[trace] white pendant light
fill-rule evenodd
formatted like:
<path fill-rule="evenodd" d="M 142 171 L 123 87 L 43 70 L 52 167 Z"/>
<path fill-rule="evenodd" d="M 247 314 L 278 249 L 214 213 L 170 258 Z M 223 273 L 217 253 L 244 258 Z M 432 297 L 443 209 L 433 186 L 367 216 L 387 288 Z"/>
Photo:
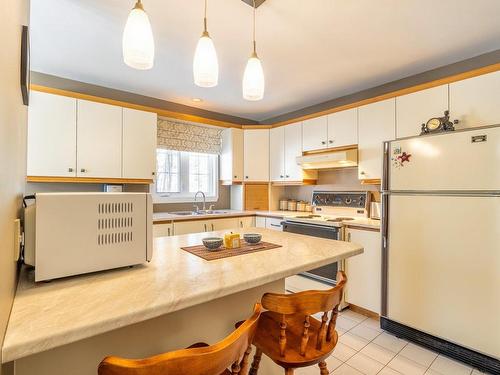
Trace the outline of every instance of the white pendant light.
<path fill-rule="evenodd" d="M 253 51 L 248 61 L 244 72 L 242 85 L 243 93 L 243 98 L 250 101 L 257 101 L 263 99 L 265 87 L 265 81 L 263 69 L 261 62 L 257 55 L 256 51 L 255 28 L 256 9 L 255 4 L 255 0 L 253 0 Z"/>
<path fill-rule="evenodd" d="M 193 71 L 194 81 L 197 86 L 204 87 L 215 87 L 218 83 L 218 73 L 219 69 L 217 56 L 214 44 L 207 31 L 207 0 L 205 0 L 204 30 L 197 44 L 193 61 Z"/>
<path fill-rule="evenodd" d="M 143 70 L 152 69 L 154 62 L 154 57 L 155 49 L 153 35 L 148 16 L 144 10 L 141 0 L 137 0 L 135 5 L 128 17 L 123 34 L 122 45 L 124 63 L 133 68 Z"/>

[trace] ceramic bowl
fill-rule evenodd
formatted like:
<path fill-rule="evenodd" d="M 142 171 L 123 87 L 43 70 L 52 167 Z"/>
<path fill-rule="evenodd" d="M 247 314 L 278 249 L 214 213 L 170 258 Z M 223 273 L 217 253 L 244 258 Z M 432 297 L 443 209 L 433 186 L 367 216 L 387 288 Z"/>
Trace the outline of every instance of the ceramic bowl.
<path fill-rule="evenodd" d="M 244 239 L 247 243 L 251 243 L 253 244 L 258 243 L 261 241 L 262 237 L 262 235 L 260 234 L 253 233 L 243 234 Z"/>
<path fill-rule="evenodd" d="M 223 242 L 223 238 L 215 237 L 210 237 L 202 239 L 203 244 L 207 249 L 211 250 L 215 250 L 222 246 Z"/>

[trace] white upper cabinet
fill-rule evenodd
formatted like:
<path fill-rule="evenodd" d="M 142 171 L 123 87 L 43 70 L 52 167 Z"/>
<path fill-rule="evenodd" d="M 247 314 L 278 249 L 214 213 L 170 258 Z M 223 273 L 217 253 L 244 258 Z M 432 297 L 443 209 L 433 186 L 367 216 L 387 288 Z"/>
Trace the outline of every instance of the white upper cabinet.
<path fill-rule="evenodd" d="M 280 127 L 274 128 L 270 130 L 270 177 L 271 181 L 285 181 L 285 127 L 280 125 Z"/>
<path fill-rule="evenodd" d="M 301 167 L 297 164 L 296 159 L 297 157 L 302 155 L 302 123 L 297 123 L 284 126 L 284 163 L 285 181 L 302 181 L 304 178 L 304 173 Z"/>
<path fill-rule="evenodd" d="M 268 129 L 262 130 L 254 129 L 256 130 L 244 130 L 244 181 L 253 182 L 259 181 L 261 182 L 265 182 L 269 181 L 269 135 L 270 133 Z"/>
<path fill-rule="evenodd" d="M 231 184 L 234 182 L 243 182 L 243 174 L 244 164 L 243 159 L 244 137 L 243 129 L 227 128 L 222 133 L 222 149 L 220 159 L 220 180 L 227 184 Z"/>
<path fill-rule="evenodd" d="M 487 74 L 452 83 L 449 84 L 450 96 L 450 120 L 458 119 L 459 123 L 454 126 L 458 129 L 489 125 L 500 124 L 500 107 L 499 103 L 500 93 L 500 71 Z"/>
<path fill-rule="evenodd" d="M 358 179 L 381 179 L 382 175 L 383 147 L 383 142 L 394 139 L 395 137 L 395 98 L 385 100 L 359 107 L 358 136 Z"/>
<path fill-rule="evenodd" d="M 136 110 L 127 108 L 123 108 L 123 132 L 122 155 L 123 153 L 122 166 L 123 170 L 122 175 L 123 178 L 136 178 L 149 179 L 153 178 L 156 170 L 156 155 L 157 133 L 157 114 L 155 113 Z"/>
<path fill-rule="evenodd" d="M 448 110 L 448 84 L 439 86 L 405 95 L 396 98 L 396 137 L 401 138 L 420 135 L 422 123 L 426 123 L 430 118 L 444 116 L 444 111 Z"/>
<path fill-rule="evenodd" d="M 331 148 L 342 147 L 354 145 L 358 143 L 358 108 L 352 108 L 352 109 L 336 112 L 328 115 L 328 147 Z"/>
<path fill-rule="evenodd" d="M 78 164 L 77 176 L 82 177 L 113 178 L 121 178 L 122 170 L 122 107 L 115 106 L 83 100 L 78 100 L 77 123 L 77 156 Z"/>
<path fill-rule="evenodd" d="M 32 91 L 30 95 L 30 104 L 28 108 L 27 157 L 27 176 L 43 176 L 76 177 L 76 99 L 40 92 Z"/>
<path fill-rule="evenodd" d="M 302 151 L 309 151 L 321 149 L 324 149 L 328 147 L 327 140 L 328 142 L 328 123 L 327 116 L 323 116 L 303 121 L 302 138 L 303 146 Z"/>

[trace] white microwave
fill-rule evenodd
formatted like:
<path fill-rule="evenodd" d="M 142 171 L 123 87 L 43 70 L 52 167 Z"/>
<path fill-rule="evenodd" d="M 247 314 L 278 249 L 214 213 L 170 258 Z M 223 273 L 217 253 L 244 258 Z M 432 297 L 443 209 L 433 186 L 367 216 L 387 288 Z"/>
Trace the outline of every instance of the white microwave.
<path fill-rule="evenodd" d="M 36 193 L 35 203 L 25 207 L 25 242 L 24 263 L 35 267 L 35 281 L 40 281 L 134 265 L 150 261 L 152 256 L 152 200 L 149 193 Z"/>

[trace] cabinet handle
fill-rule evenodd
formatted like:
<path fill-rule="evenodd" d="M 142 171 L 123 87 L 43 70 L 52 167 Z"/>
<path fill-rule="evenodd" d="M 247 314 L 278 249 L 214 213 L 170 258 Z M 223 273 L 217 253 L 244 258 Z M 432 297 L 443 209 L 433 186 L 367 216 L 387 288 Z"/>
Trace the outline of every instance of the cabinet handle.
<path fill-rule="evenodd" d="M 204 231 L 207 232 L 207 225 L 205 222 L 204 227 Z"/>
<path fill-rule="evenodd" d="M 152 172 L 152 176 L 156 175 L 155 174 L 155 172 Z"/>
<path fill-rule="evenodd" d="M 245 176 L 245 179 L 248 179 L 249 177 L 250 176 Z"/>
<path fill-rule="evenodd" d="M 286 174 L 286 178 L 289 178 L 291 176 L 287 175 Z"/>
<path fill-rule="evenodd" d="M 171 230 L 172 229 L 168 228 L 168 236 L 172 235 L 171 234 Z"/>
<path fill-rule="evenodd" d="M 84 173 L 88 172 L 87 171 L 87 169 L 83 168 L 81 168 L 81 172 Z"/>
<path fill-rule="evenodd" d="M 75 170 L 72 168 L 68 168 L 68 172 L 72 172 Z"/>
<path fill-rule="evenodd" d="M 326 144 L 326 141 L 322 141 L 321 144 L 324 145 Z"/>
<path fill-rule="evenodd" d="M 284 176 L 282 175 L 280 175 L 280 178 L 284 178 Z"/>
<path fill-rule="evenodd" d="M 329 143 L 332 144 L 334 143 L 334 140 L 329 140 Z"/>
<path fill-rule="evenodd" d="M 243 223 L 244 222 L 240 221 L 240 227 L 243 228 Z"/>
<path fill-rule="evenodd" d="M 360 172 L 361 175 L 365 175 L 366 173 L 363 171 Z"/>
<path fill-rule="evenodd" d="M 211 224 L 212 230 L 212 231 L 216 230 L 214 228 L 214 224 L 213 223 Z"/>
<path fill-rule="evenodd" d="M 347 242 L 351 242 L 351 233 L 349 232 L 347 236 Z"/>
<path fill-rule="evenodd" d="M 237 175 L 234 175 L 235 180 L 237 177 Z"/>
<path fill-rule="evenodd" d="M 281 227 L 281 225 L 271 223 L 270 225 L 274 227 Z"/>

